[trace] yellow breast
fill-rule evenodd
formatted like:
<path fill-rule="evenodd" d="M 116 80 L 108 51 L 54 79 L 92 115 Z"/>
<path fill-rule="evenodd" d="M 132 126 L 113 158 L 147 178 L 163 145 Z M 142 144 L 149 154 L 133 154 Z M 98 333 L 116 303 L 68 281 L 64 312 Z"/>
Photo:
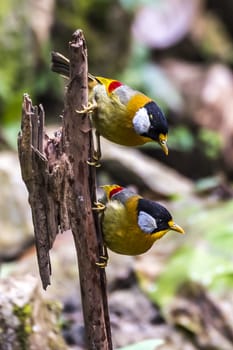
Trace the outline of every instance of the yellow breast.
<path fill-rule="evenodd" d="M 111 201 L 107 204 L 102 223 L 103 233 L 105 242 L 108 248 L 117 253 L 127 255 L 138 255 L 146 252 L 153 244 L 159 237 L 155 237 L 155 235 L 151 234 L 144 233 L 139 227 L 137 223 L 137 201 L 138 197 L 136 195 L 135 198 L 131 198 L 125 206 L 121 203 L 117 201 Z"/>
<path fill-rule="evenodd" d="M 138 107 L 142 103 L 141 96 L 138 100 L 133 96 L 127 104 L 121 103 L 119 98 L 114 93 L 108 94 L 107 93 L 104 85 L 97 84 L 94 89 L 95 98 L 98 106 L 96 110 L 93 115 L 93 122 L 94 126 L 100 134 L 107 139 L 118 144 L 129 146 L 134 146 L 141 145 L 147 142 L 151 141 L 151 139 L 136 134 L 133 128 L 132 119 L 137 111 Z M 91 94 L 90 99 L 94 96 Z"/>

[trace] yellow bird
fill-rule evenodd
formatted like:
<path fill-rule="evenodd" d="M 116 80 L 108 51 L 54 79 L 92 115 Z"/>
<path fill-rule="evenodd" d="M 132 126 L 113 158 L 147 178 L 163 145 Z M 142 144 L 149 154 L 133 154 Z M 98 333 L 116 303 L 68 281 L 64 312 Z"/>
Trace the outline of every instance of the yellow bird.
<path fill-rule="evenodd" d="M 93 124 L 97 132 L 97 137 L 101 136 L 117 144 L 128 146 L 139 146 L 151 141 L 156 141 L 162 148 L 165 154 L 168 154 L 167 140 L 168 128 L 167 121 L 161 109 L 153 100 L 142 93 L 116 80 L 97 76 L 97 78 L 88 73 L 89 83 L 89 104 L 93 107 L 82 110 L 84 112 L 91 109 Z M 69 59 L 58 53 L 52 52 L 52 70 L 66 77 L 69 77 Z"/>
<path fill-rule="evenodd" d="M 176 231 L 184 235 L 184 230 L 174 222 L 171 215 L 165 207 L 154 201 L 143 198 L 131 190 L 117 185 L 105 185 L 101 187 L 105 190 L 106 199 L 105 208 L 102 215 L 102 228 L 105 245 L 111 250 L 117 253 L 127 255 L 138 255 L 144 253 L 151 248 L 154 242 L 162 237 L 170 230 Z"/>

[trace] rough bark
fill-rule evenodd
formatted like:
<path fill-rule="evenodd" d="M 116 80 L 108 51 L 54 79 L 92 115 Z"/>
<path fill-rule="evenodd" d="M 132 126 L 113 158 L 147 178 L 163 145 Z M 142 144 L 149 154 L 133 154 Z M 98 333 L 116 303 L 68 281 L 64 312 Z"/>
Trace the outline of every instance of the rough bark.
<path fill-rule="evenodd" d="M 44 289 L 49 284 L 51 271 L 49 253 L 57 233 L 71 228 L 73 234 L 78 260 L 80 281 L 87 345 L 88 349 L 112 349 L 106 290 L 106 278 L 104 269 L 99 268 L 96 264 L 99 260 L 99 256 L 102 251 L 102 239 L 97 212 L 92 210 L 96 197 L 96 171 L 94 166 L 89 165 L 87 161 L 92 159 L 94 152 L 91 124 L 87 113 L 79 114 L 75 111 L 83 109 L 88 103 L 87 58 L 87 52 L 85 40 L 81 30 L 77 30 L 73 35 L 70 45 L 70 80 L 67 87 L 62 130 L 56 132 L 54 138 L 50 139 L 44 134 L 44 113 L 42 107 L 33 107 L 31 101 L 27 95 L 24 96 L 21 132 L 18 139 L 19 155 L 21 166 L 22 176 L 29 193 L 29 201 L 31 205 L 40 274 Z"/>

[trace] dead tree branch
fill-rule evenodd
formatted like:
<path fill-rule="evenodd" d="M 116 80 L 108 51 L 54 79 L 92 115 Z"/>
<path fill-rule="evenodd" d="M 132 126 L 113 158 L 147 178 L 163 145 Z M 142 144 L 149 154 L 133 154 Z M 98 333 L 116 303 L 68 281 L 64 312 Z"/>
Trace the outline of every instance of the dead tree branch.
<path fill-rule="evenodd" d="M 70 79 L 65 98 L 65 104 L 62 131 L 58 131 L 51 140 L 44 133 L 44 112 L 41 106 L 39 108 L 33 106 L 28 96 L 24 95 L 21 131 L 18 138 L 18 145 L 22 176 L 29 193 L 29 202 L 31 206 L 40 274 L 44 289 L 49 284 L 51 271 L 49 253 L 57 233 L 71 228 L 73 234 L 78 260 L 81 292 L 87 344 L 87 349 L 112 349 L 106 290 L 106 282 L 105 271 L 96 265 L 102 248 L 102 237 L 99 225 L 98 214 L 92 210 L 93 204 L 96 200 L 96 172 L 95 167 L 88 165 L 87 161 L 92 159 L 94 152 L 91 124 L 88 114 L 77 114 L 76 110 L 80 110 L 88 104 L 87 57 L 87 52 L 85 40 L 81 30 L 77 30 L 73 35 L 70 45 Z"/>

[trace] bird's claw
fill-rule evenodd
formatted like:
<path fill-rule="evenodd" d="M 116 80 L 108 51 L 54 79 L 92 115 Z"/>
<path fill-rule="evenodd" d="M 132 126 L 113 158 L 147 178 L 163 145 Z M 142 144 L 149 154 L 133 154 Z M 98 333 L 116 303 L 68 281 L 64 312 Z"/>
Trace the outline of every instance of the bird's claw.
<path fill-rule="evenodd" d="M 92 166 L 99 167 L 102 165 L 100 164 L 99 161 L 101 157 L 100 152 L 96 151 L 94 151 L 93 160 L 94 161 L 87 161 L 87 164 Z"/>
<path fill-rule="evenodd" d="M 107 267 L 108 261 L 108 256 L 101 255 L 99 258 L 100 258 L 100 261 L 95 263 L 97 267 L 98 266 L 99 268 L 103 268 Z"/>
<path fill-rule="evenodd" d="M 92 102 L 88 102 L 87 106 L 83 105 L 82 106 L 83 109 L 81 110 L 77 110 L 75 111 L 79 114 L 89 113 L 93 113 L 93 112 L 97 107 L 97 103 L 94 99 Z"/>
<path fill-rule="evenodd" d="M 92 210 L 101 211 L 105 210 L 105 206 L 106 207 L 103 203 L 99 202 L 94 202 L 94 205 L 96 206 L 92 207 Z"/>
<path fill-rule="evenodd" d="M 96 160 L 92 161 L 87 161 L 87 163 L 88 165 L 97 167 L 97 168 L 101 166 L 101 164 Z"/>

